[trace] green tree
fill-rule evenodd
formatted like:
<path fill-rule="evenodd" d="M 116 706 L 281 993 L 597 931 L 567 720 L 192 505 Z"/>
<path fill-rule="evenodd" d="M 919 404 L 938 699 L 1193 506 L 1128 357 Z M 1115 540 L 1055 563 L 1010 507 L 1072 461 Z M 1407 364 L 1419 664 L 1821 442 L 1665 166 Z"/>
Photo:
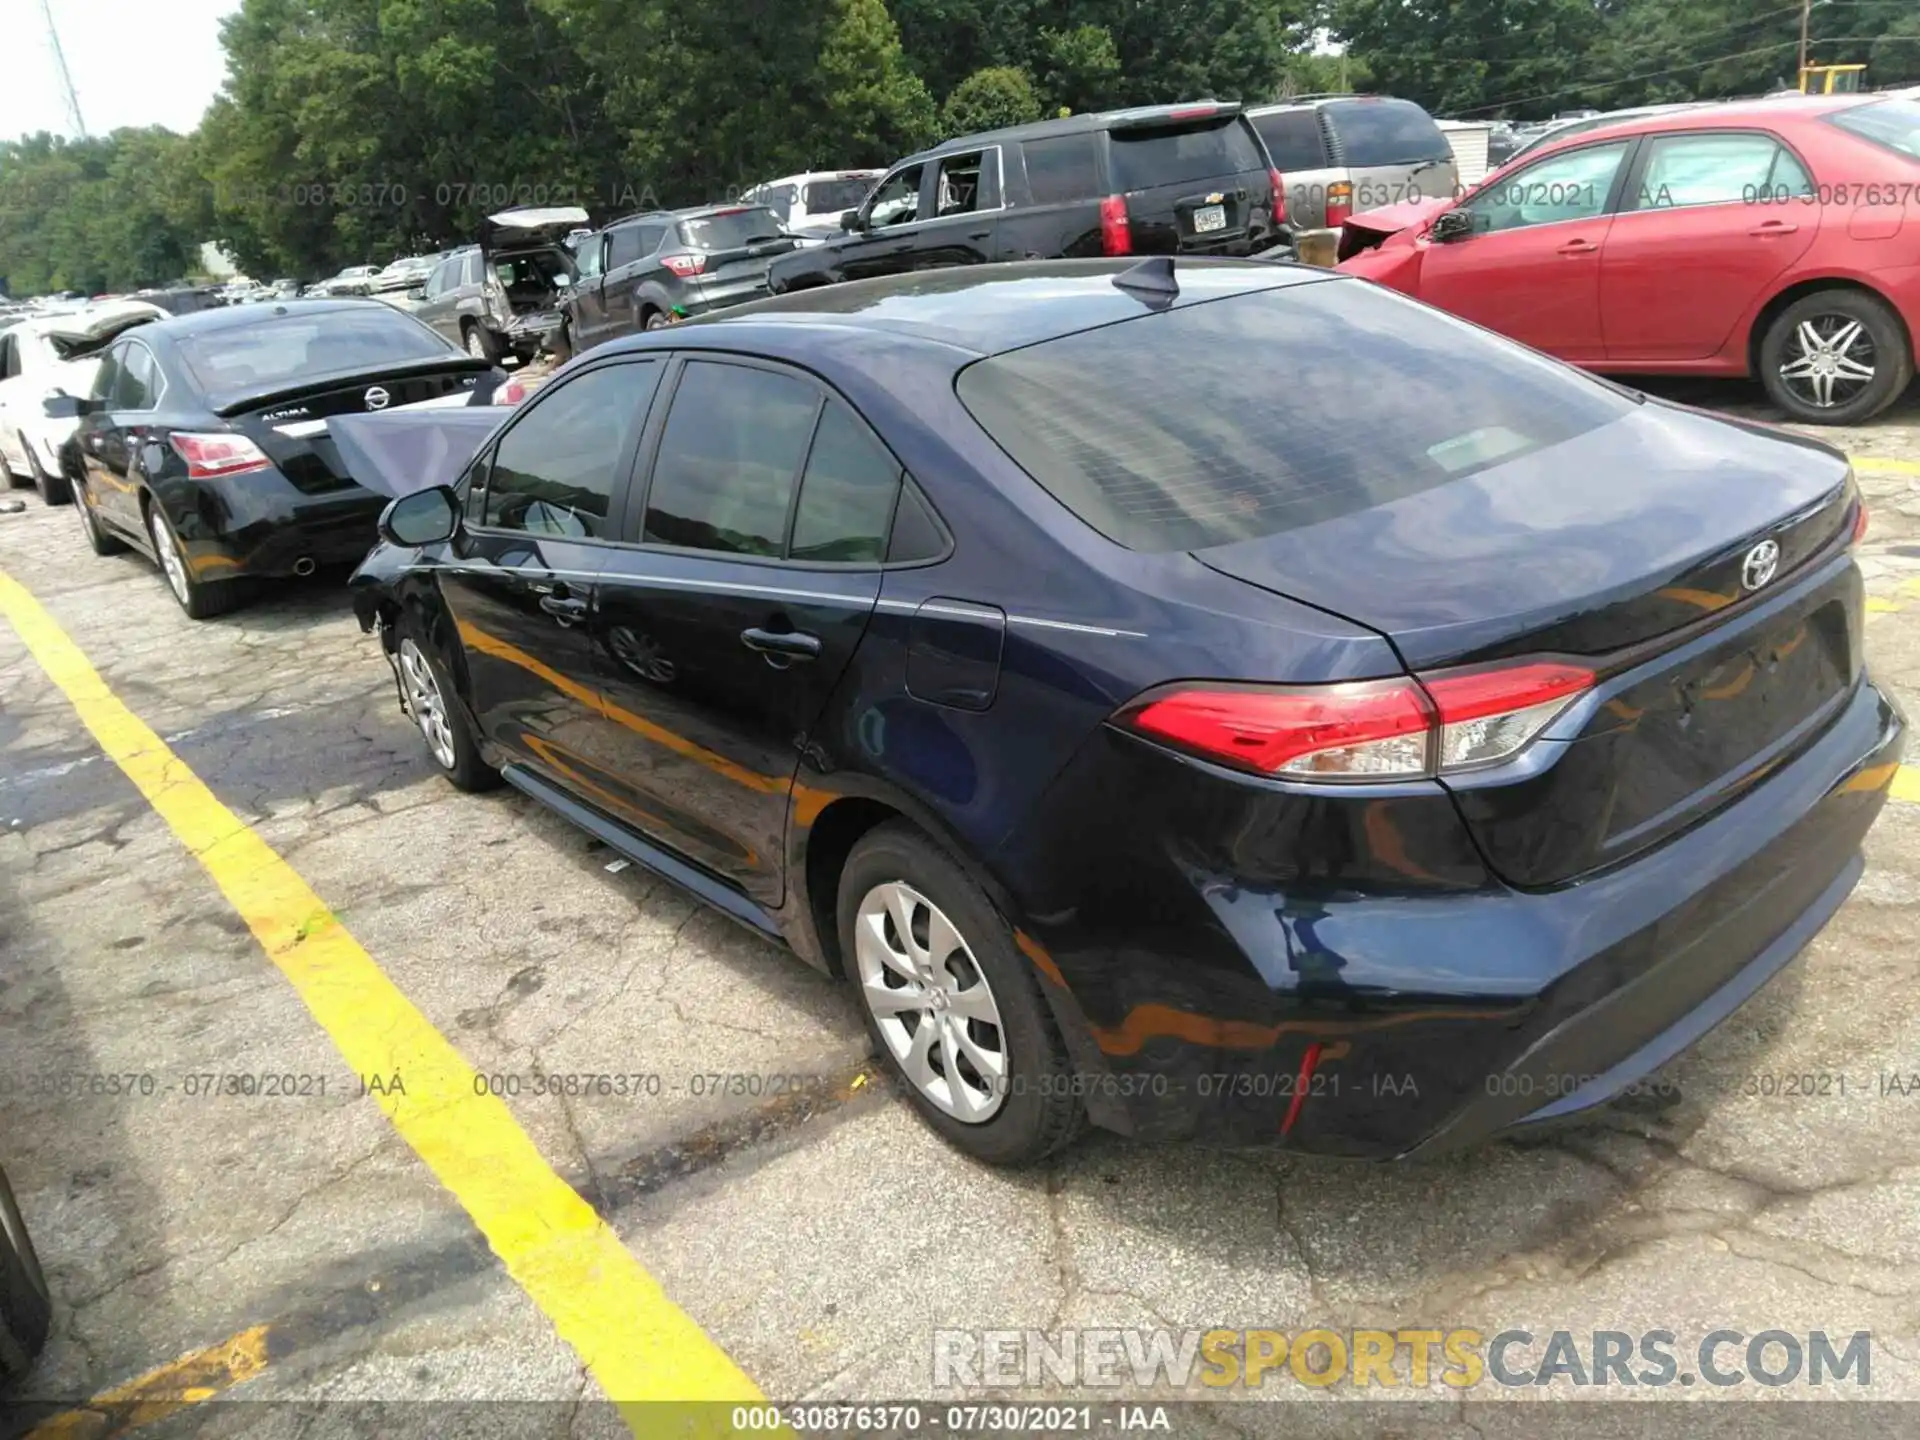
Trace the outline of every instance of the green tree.
<path fill-rule="evenodd" d="M 948 137 L 983 132 L 1031 122 L 1040 118 L 1042 107 L 1026 71 L 1002 65 L 981 70 L 963 80 L 949 96 L 942 111 L 943 130 Z"/>
<path fill-rule="evenodd" d="M 926 86 L 907 64 L 897 29 L 883 0 L 839 0 L 837 16 L 831 21 L 819 58 L 817 80 L 821 90 L 822 144 L 838 143 L 841 164 L 882 165 L 931 141 L 936 127 L 934 101 Z"/>
<path fill-rule="evenodd" d="M 1122 63 L 1111 33 L 1104 26 L 1084 24 L 1066 30 L 1044 29 L 1039 33 L 1043 90 L 1046 105 L 1076 112 L 1097 111 L 1125 104 L 1125 84 Z"/>

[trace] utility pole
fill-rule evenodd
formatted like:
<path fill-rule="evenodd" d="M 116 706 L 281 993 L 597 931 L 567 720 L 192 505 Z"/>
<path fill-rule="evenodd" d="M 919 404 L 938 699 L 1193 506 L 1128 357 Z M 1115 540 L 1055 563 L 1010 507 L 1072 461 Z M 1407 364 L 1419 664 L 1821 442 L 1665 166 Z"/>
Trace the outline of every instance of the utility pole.
<path fill-rule="evenodd" d="M 1798 85 L 1800 89 L 1805 89 L 1805 73 L 1808 60 L 1810 11 L 1814 0 L 1803 0 L 1799 46 L 1799 66 Z"/>
<path fill-rule="evenodd" d="M 87 135 L 72 78 L 66 62 L 52 14 L 51 0 L 40 0 L 48 39 L 53 55 L 58 79 L 61 86 L 70 126 L 78 139 L 86 139 Z"/>

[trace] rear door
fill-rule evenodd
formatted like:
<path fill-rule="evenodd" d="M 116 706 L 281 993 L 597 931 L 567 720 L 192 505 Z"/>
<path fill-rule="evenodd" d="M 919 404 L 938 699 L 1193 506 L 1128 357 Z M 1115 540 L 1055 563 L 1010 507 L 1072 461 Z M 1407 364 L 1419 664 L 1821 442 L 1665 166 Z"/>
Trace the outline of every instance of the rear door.
<path fill-rule="evenodd" d="M 1098 204 L 1105 193 L 1101 167 L 1101 134 L 1095 130 L 1033 138 L 1002 147 L 1002 164 L 1007 192 L 1001 214 L 998 259 L 1009 260 L 1091 257 L 1104 254 Z"/>
<path fill-rule="evenodd" d="M 789 794 L 811 731 L 866 628 L 877 599 L 887 532 L 902 468 L 846 404 L 809 376 L 763 363 L 700 358 L 683 364 L 657 440 L 642 516 L 601 578 L 600 629 L 612 774 L 626 821 L 771 908 L 784 898 L 782 858 Z"/>
<path fill-rule="evenodd" d="M 1178 109 L 1148 122 L 1114 124 L 1108 134 L 1108 170 L 1113 192 L 1125 196 L 1133 251 L 1140 254 L 1205 253 L 1246 253 L 1271 227 L 1271 191 L 1267 161 L 1256 135 L 1237 110 L 1205 105 L 1193 107 L 1193 119 Z"/>
<path fill-rule="evenodd" d="M 1607 360 L 1617 362 L 1699 359 L 1720 352 L 1755 301 L 1813 242 L 1818 222 L 1810 175 L 1794 154 L 1770 134 L 1759 131 L 1697 131 L 1647 137 L 1601 255 L 1600 302 Z"/>
<path fill-rule="evenodd" d="M 605 330 L 601 338 L 627 334 L 641 328 L 642 290 L 650 285 L 657 287 L 664 277 L 658 254 L 669 227 L 663 221 L 625 226 L 609 232 L 606 259 L 608 270 L 605 283 Z"/>
<path fill-rule="evenodd" d="M 478 467 L 465 522 L 453 540 L 447 565 L 438 572 L 442 597 L 456 628 L 467 671 L 467 693 L 481 732 L 507 756 L 592 801 L 597 790 L 592 759 L 602 718 L 591 636 L 595 583 L 619 532 L 633 456 L 664 365 L 655 359 L 595 365 L 540 390 L 515 416 Z"/>
<path fill-rule="evenodd" d="M 1472 217 L 1473 232 L 1452 242 L 1422 241 L 1418 298 L 1566 360 L 1602 359 L 1605 352 L 1600 315 L 1600 260 L 1634 142 L 1627 140 L 1594 144 L 1547 157 L 1482 190 L 1458 208 Z"/>

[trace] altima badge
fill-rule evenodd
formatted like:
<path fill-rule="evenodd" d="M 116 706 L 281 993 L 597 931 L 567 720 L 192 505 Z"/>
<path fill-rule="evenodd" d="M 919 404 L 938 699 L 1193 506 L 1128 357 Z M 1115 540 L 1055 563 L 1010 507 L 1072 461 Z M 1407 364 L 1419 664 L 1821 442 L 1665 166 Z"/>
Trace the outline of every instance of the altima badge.
<path fill-rule="evenodd" d="M 1744 558 L 1742 569 L 1742 580 L 1746 590 L 1755 591 L 1769 583 L 1777 571 L 1780 555 L 1780 548 L 1776 541 L 1768 540 L 1753 547 Z"/>
<path fill-rule="evenodd" d="M 375 386 L 367 390 L 363 398 L 368 410 L 382 410 L 389 404 L 390 398 L 389 394 L 383 387 Z"/>

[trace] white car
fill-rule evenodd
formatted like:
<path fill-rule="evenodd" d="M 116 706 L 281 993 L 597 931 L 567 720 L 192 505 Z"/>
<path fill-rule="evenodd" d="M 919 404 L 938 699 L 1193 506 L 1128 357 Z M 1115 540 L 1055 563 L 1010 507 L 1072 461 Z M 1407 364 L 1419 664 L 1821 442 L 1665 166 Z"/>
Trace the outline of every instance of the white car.
<path fill-rule="evenodd" d="M 876 168 L 827 172 L 810 172 L 770 181 L 751 189 L 739 198 L 739 204 L 764 205 L 776 212 L 787 232 L 816 241 L 839 231 L 842 213 L 857 208 L 885 172 Z"/>
<path fill-rule="evenodd" d="M 139 300 L 106 301 L 67 313 L 24 320 L 0 330 L 0 473 L 10 486 L 31 482 L 49 505 L 66 504 L 71 495 L 61 462 L 61 450 L 79 423 L 73 417 L 57 418 L 46 415 L 43 401 L 55 394 L 88 395 L 101 352 L 114 337 L 135 326 L 169 318 L 167 310 Z"/>

